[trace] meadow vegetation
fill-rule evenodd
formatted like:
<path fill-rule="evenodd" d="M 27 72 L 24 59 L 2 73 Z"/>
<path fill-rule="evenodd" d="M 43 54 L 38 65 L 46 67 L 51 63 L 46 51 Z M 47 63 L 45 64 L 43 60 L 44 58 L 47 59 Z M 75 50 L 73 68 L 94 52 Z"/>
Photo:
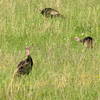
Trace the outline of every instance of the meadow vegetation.
<path fill-rule="evenodd" d="M 0 0 L 0 100 L 100 100 L 100 0 Z M 20 78 L 13 79 L 13 75 L 16 69 L 17 64 L 25 57 L 25 47 L 32 45 L 31 54 L 34 63 L 32 72 L 27 76 L 23 76 Z M 59 18 L 52 19 L 43 17 L 40 13 L 39 9 L 45 8 L 46 7 L 50 7 L 55 9 L 65 16 L 65 19 Z M 81 44 L 75 41 L 74 39 L 75 35 L 82 38 L 86 36 L 92 36 L 94 39 L 94 44 L 95 44 L 93 49 L 87 49 Z"/>

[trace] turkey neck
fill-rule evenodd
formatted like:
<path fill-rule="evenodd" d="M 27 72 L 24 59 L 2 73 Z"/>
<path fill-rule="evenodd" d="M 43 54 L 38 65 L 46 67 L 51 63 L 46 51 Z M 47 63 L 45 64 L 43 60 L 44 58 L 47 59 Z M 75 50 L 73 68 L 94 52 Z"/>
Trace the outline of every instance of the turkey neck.
<path fill-rule="evenodd" d="M 80 39 L 80 42 L 83 43 L 85 41 L 82 39 Z"/>
<path fill-rule="evenodd" d="M 28 62 L 31 58 L 32 59 L 30 55 L 28 55 L 27 58 Z"/>
<path fill-rule="evenodd" d="M 29 54 L 27 57 L 27 61 L 31 63 L 31 65 L 33 65 L 33 61 L 31 56 Z"/>
<path fill-rule="evenodd" d="M 26 49 L 26 56 L 29 56 L 30 54 L 30 53 L 29 49 Z"/>

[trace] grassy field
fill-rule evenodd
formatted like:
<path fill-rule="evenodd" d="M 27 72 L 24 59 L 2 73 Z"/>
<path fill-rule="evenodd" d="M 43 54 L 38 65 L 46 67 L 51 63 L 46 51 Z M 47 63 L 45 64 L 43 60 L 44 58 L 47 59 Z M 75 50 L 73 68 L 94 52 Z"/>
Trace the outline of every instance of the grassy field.
<path fill-rule="evenodd" d="M 100 0 L 0 0 L 0 100 L 100 100 Z M 23 76 L 14 80 L 13 75 L 17 65 L 21 60 L 25 58 L 25 47 L 30 45 L 34 45 L 31 50 L 31 55 L 33 59 L 34 63 L 33 69 L 31 73 L 27 76 Z M 59 18 L 53 19 L 47 19 L 41 15 L 39 9 L 46 7 L 51 7 L 57 10 L 67 18 L 63 19 Z M 81 44 L 75 41 L 73 38 L 77 36 L 82 38 L 88 36 L 92 36 L 95 41 L 95 45 L 93 49 L 87 49 Z"/>

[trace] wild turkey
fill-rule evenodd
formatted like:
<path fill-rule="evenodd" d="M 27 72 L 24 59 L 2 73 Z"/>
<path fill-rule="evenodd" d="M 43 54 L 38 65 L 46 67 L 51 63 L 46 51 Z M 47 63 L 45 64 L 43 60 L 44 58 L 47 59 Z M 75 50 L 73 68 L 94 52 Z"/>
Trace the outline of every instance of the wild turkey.
<path fill-rule="evenodd" d="M 45 9 L 41 10 L 41 14 L 46 17 L 52 17 L 50 18 L 56 17 L 60 17 L 64 18 L 63 15 L 60 14 L 57 10 L 50 8 L 43 8 Z"/>
<path fill-rule="evenodd" d="M 89 36 L 86 37 L 82 39 L 78 38 L 80 37 L 75 37 L 75 40 L 80 42 L 83 43 L 84 46 L 88 48 L 93 48 L 93 38 Z"/>
<path fill-rule="evenodd" d="M 23 75 L 27 75 L 31 72 L 33 64 L 33 61 L 30 54 L 30 48 L 26 48 L 26 54 L 27 58 L 26 59 L 21 61 L 18 65 L 17 68 L 17 73 L 16 71 L 17 76 Z"/>

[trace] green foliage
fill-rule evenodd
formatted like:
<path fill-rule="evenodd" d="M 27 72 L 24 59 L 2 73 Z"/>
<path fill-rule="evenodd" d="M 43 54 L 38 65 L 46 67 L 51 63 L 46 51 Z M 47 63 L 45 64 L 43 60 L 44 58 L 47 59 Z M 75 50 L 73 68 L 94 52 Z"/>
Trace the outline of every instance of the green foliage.
<path fill-rule="evenodd" d="M 99 46 L 100 38 L 100 0 L 42 0 L 6 0 L 1 0 L 0 3 L 0 100 L 99 100 L 100 96 L 100 67 L 99 69 L 100 63 L 100 44 Z M 27 76 L 23 76 L 20 78 L 14 78 L 13 75 L 16 69 L 17 63 L 25 57 L 25 47 L 32 45 L 31 53 L 34 63 L 32 72 Z M 65 19 L 59 18 L 52 19 L 43 17 L 40 13 L 39 9 L 46 7 L 51 7 L 59 11 L 63 15 L 65 16 Z M 75 41 L 73 38 L 77 36 L 81 38 L 88 36 L 92 36 L 94 39 L 94 49 L 87 49 L 81 44 Z"/>

